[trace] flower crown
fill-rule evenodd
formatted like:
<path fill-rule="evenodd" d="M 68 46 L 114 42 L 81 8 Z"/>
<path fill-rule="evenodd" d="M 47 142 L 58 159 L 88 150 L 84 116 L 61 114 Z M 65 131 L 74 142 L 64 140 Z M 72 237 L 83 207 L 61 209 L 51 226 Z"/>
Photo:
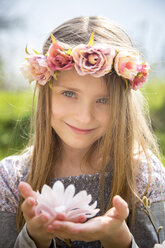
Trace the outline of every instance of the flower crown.
<path fill-rule="evenodd" d="M 57 77 L 61 71 L 69 70 L 75 68 L 78 74 L 82 76 L 89 74 L 95 77 L 99 77 L 103 76 L 113 70 L 120 76 L 125 80 L 127 88 L 129 84 L 129 88 L 136 90 L 141 87 L 147 81 L 147 77 L 150 70 L 149 63 L 141 61 L 139 54 L 137 52 L 122 50 L 117 50 L 110 46 L 106 44 L 98 45 L 94 45 L 94 32 L 92 32 L 88 45 L 81 44 L 76 46 L 72 49 L 65 51 L 63 47 L 58 44 L 52 33 L 51 35 L 52 43 L 49 49 L 47 54 L 43 55 L 39 53 L 34 50 L 32 54 L 29 53 L 26 46 L 26 52 L 30 57 L 26 58 L 27 62 L 20 68 L 25 78 L 29 79 L 29 82 L 36 81 L 41 85 L 45 85 L 48 81 L 51 85 L 53 77 L 57 81 Z"/>

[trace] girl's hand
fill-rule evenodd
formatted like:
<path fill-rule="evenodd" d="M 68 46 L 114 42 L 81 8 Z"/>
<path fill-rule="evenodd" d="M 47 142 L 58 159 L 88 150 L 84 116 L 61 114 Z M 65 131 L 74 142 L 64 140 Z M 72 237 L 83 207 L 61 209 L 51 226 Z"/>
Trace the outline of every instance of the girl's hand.
<path fill-rule="evenodd" d="M 54 231 L 52 234 L 48 230 L 48 226 L 52 224 L 55 220 L 54 218 L 53 221 L 51 216 L 47 213 L 43 213 L 37 216 L 35 214 L 35 208 L 37 204 L 36 199 L 36 192 L 34 192 L 29 184 L 24 182 L 21 182 L 18 187 L 21 193 L 25 200 L 22 205 L 22 209 L 25 220 L 27 224 L 27 230 L 30 236 L 36 244 L 38 248 L 45 248 L 49 247 L 51 243 L 53 238 L 56 236 Z M 65 220 L 66 216 L 63 214 L 58 213 L 56 217 L 56 220 L 63 221 Z M 75 219 L 72 220 L 75 222 L 82 222 L 86 220 L 86 217 L 82 215 Z"/>
<path fill-rule="evenodd" d="M 48 231 L 53 234 L 54 233 L 61 239 L 81 240 L 87 242 L 96 240 L 100 240 L 105 248 L 113 247 L 118 248 L 118 247 L 127 248 L 131 247 L 131 234 L 126 224 L 125 219 L 128 217 L 129 211 L 127 203 L 119 196 L 115 196 L 113 199 L 113 207 L 106 212 L 104 216 L 94 217 L 96 218 L 91 219 L 85 223 L 79 224 L 74 223 L 65 221 L 60 221 L 56 220 L 51 223 L 48 227 Z"/>

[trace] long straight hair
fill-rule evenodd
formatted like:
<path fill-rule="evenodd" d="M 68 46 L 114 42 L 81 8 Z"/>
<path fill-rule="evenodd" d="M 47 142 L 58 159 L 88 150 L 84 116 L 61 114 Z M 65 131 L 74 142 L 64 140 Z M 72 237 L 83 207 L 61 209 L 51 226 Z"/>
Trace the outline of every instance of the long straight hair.
<path fill-rule="evenodd" d="M 89 161 L 93 153 L 97 150 L 102 162 L 100 187 L 101 185 L 101 204 L 102 214 L 106 211 L 104 204 L 104 177 L 107 164 L 109 160 L 113 160 L 113 179 L 111 193 L 109 197 L 108 209 L 112 206 L 112 197 L 117 194 L 123 197 L 131 206 L 134 213 L 135 198 L 139 197 L 136 188 L 135 182 L 136 166 L 134 158 L 135 147 L 139 149 L 139 155 L 141 149 L 146 156 L 148 163 L 148 168 L 150 168 L 150 163 L 148 153 L 148 148 L 159 156 L 158 146 L 155 138 L 152 133 L 151 125 L 147 105 L 140 91 L 136 92 L 126 88 L 125 81 L 113 71 L 104 76 L 105 81 L 109 95 L 110 102 L 109 107 L 109 126 L 105 135 L 92 145 L 85 158 Z M 27 176 L 26 181 L 32 186 L 33 190 L 40 190 L 45 183 L 49 184 L 51 177 L 52 167 L 55 166 L 55 162 L 60 158 L 62 149 L 60 140 L 56 133 L 51 126 L 51 90 L 48 84 L 39 88 L 33 139 L 33 153 L 29 172 Z M 115 48 L 132 51 L 135 51 L 131 41 L 127 34 L 121 29 L 106 18 L 102 17 L 79 17 L 68 21 L 61 25 L 52 32 L 58 42 L 66 49 L 72 48 L 80 43 L 88 44 L 89 38 L 92 32 L 95 31 L 95 43 L 103 44 L 104 43 L 109 44 Z M 21 209 L 23 199 L 21 196 L 17 211 L 17 226 L 20 231 L 25 223 Z M 50 35 L 43 46 L 43 53 L 45 55 L 51 43 Z M 151 173 L 149 173 L 149 177 L 147 189 L 150 182 Z"/>

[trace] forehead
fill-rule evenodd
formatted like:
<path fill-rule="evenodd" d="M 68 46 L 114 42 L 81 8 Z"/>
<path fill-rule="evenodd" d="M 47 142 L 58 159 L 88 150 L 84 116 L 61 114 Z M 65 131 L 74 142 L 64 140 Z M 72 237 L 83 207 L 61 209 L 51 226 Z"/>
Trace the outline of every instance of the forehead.
<path fill-rule="evenodd" d="M 55 86 L 70 88 L 74 88 L 80 91 L 86 91 L 95 93 L 99 94 L 107 94 L 107 89 L 105 81 L 103 77 L 101 77 L 97 78 L 90 75 L 81 76 L 77 74 L 77 72 L 73 69 L 71 70 L 61 72 L 58 78 L 55 82 Z"/>

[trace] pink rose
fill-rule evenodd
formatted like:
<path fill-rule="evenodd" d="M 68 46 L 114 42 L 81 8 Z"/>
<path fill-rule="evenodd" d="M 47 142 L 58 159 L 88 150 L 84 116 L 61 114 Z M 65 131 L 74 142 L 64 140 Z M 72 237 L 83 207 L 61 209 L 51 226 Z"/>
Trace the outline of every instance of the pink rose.
<path fill-rule="evenodd" d="M 136 90 L 142 87 L 142 86 L 147 80 L 148 75 L 149 73 L 150 67 L 148 63 L 146 62 L 141 62 L 143 63 L 139 64 L 137 68 L 138 72 L 136 76 L 132 82 L 131 81 L 130 88 L 131 88 L 135 90 Z"/>
<path fill-rule="evenodd" d="M 47 61 L 48 63 L 49 68 L 54 71 L 59 71 L 68 70 L 72 68 L 73 68 L 74 64 L 72 56 L 64 52 L 63 48 L 57 43 L 53 43 L 50 47 L 48 53 Z"/>
<path fill-rule="evenodd" d="M 37 55 L 39 56 L 31 56 L 31 57 L 27 59 L 27 63 L 21 68 L 21 70 L 23 74 L 30 82 L 36 80 L 41 85 L 45 85 L 50 79 L 53 75 L 54 72 L 50 70 L 49 66 L 48 68 L 46 57 L 42 55 Z"/>
<path fill-rule="evenodd" d="M 82 75 L 91 74 L 95 77 L 99 77 L 103 76 L 109 72 L 111 70 L 114 56 L 115 56 L 115 50 L 112 48 L 102 45 L 101 48 L 96 45 L 93 46 L 79 45 L 72 49 L 71 56 L 72 54 L 73 58 L 75 63 L 75 68 L 78 74 L 84 76 Z"/>
<path fill-rule="evenodd" d="M 118 75 L 124 77 L 122 78 L 128 79 L 132 81 L 134 79 L 138 72 L 138 68 L 137 67 L 139 63 L 139 59 L 140 59 L 138 54 L 134 52 L 130 52 L 123 51 L 119 52 L 115 58 L 114 66 L 115 70 Z"/>

